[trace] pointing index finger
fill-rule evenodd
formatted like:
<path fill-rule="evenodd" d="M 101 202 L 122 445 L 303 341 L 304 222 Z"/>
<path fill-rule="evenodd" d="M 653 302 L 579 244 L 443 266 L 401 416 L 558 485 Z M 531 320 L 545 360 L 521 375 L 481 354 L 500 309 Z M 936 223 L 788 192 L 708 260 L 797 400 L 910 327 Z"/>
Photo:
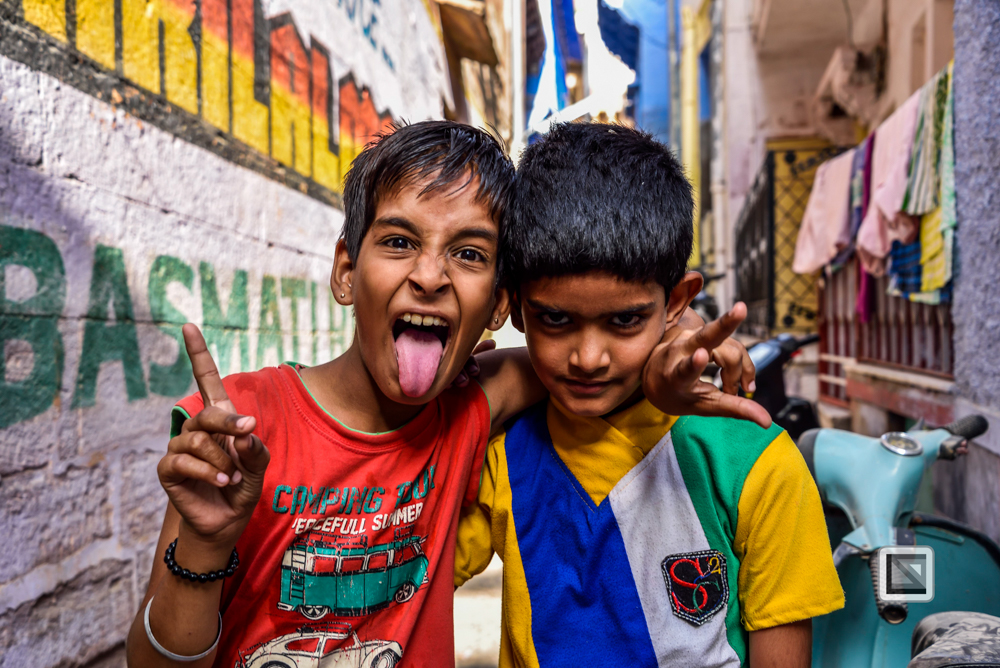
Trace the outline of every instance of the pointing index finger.
<path fill-rule="evenodd" d="M 723 343 L 726 339 L 732 336 L 746 317 L 746 307 L 742 302 L 738 302 L 733 308 L 718 319 L 706 324 L 689 339 L 688 346 L 693 349 L 704 348 L 710 352 Z"/>
<path fill-rule="evenodd" d="M 193 374 L 206 407 L 215 406 L 234 411 L 233 406 L 224 387 L 217 367 L 200 330 L 196 325 L 188 323 L 183 326 L 182 330 L 188 355 L 191 361 Z"/>

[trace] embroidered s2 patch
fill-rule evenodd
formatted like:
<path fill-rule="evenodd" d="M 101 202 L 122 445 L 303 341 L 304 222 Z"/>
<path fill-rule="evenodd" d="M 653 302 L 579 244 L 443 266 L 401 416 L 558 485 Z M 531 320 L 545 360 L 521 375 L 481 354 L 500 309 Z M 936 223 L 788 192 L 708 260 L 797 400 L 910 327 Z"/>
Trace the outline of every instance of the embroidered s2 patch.
<path fill-rule="evenodd" d="M 704 624 L 726 605 L 729 595 L 726 559 L 717 549 L 671 555 L 665 558 L 661 564 L 673 613 L 697 626 Z"/>

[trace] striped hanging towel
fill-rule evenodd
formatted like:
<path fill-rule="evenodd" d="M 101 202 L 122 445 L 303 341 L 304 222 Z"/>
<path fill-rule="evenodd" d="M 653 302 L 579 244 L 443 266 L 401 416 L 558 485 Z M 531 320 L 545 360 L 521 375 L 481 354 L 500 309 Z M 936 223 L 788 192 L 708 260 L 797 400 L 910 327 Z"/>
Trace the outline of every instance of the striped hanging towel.
<path fill-rule="evenodd" d="M 950 79 L 948 67 L 939 72 L 921 88 L 917 125 L 912 148 L 906 191 L 903 202 L 903 210 L 912 215 L 921 215 L 929 212 L 938 206 L 940 190 L 939 164 L 942 145 L 944 118 Z"/>

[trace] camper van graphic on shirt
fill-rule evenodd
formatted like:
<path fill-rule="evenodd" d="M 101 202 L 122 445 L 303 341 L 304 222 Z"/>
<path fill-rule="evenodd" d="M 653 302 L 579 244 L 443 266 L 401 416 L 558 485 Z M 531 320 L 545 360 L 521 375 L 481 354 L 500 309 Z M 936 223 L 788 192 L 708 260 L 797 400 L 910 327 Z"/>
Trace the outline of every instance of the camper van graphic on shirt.
<path fill-rule="evenodd" d="M 367 536 L 344 539 L 317 532 L 310 532 L 297 539 L 284 553 L 281 568 L 281 593 L 277 608 L 288 611 L 296 611 L 309 620 L 319 620 L 331 613 L 335 616 L 362 616 L 386 607 L 394 602 L 403 603 L 410 600 L 426 579 L 429 562 L 421 547 L 425 537 L 411 535 L 403 537 L 399 531 L 391 542 L 368 546 Z"/>

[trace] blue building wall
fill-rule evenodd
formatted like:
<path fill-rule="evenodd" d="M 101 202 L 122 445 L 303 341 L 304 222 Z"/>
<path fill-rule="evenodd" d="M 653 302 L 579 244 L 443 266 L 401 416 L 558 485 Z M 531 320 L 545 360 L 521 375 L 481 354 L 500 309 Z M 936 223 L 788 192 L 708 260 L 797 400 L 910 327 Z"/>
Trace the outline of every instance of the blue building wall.
<path fill-rule="evenodd" d="M 625 0 L 621 10 L 622 15 L 640 28 L 639 62 L 636 83 L 639 87 L 635 99 L 635 119 L 638 126 L 651 133 L 664 143 L 670 143 L 670 94 L 667 14 L 670 3 L 666 0 Z M 679 15 L 676 19 L 679 25 Z"/>

